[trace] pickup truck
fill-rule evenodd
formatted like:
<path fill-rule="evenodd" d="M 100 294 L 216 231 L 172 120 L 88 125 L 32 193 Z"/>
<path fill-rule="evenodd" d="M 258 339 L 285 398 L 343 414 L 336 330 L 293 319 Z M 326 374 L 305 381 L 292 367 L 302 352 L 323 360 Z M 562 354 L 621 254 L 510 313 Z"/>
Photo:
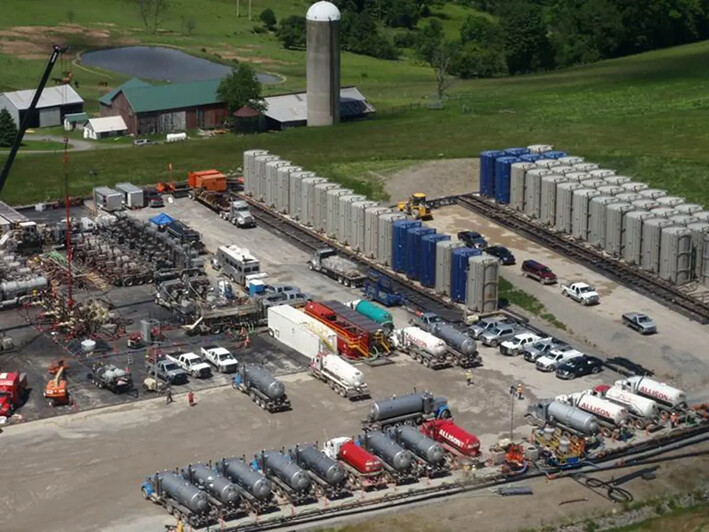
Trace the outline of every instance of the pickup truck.
<path fill-rule="evenodd" d="M 516 356 L 522 353 L 525 347 L 532 344 L 541 339 L 538 335 L 526 332 L 517 335 L 505 341 L 500 344 L 500 353 L 504 355 Z"/>
<path fill-rule="evenodd" d="M 211 377 L 211 367 L 206 363 L 196 354 L 191 352 L 181 354 L 176 357 L 177 363 L 187 372 L 193 377 L 198 378 L 206 378 Z"/>
<path fill-rule="evenodd" d="M 561 285 L 561 290 L 562 294 L 580 303 L 584 306 L 598 304 L 600 301 L 599 295 L 594 288 L 584 282 L 575 282 L 568 285 L 564 284 Z"/>
<path fill-rule="evenodd" d="M 221 373 L 233 373 L 237 370 L 238 363 L 235 357 L 225 348 L 215 345 L 209 345 L 201 347 L 201 355 Z"/>
<path fill-rule="evenodd" d="M 631 312 L 622 314 L 622 323 L 644 335 L 647 334 L 653 334 L 657 332 L 657 327 L 653 320 L 644 314 L 636 312 Z"/>
<path fill-rule="evenodd" d="M 169 355 L 168 355 L 155 360 L 148 360 L 146 363 L 146 368 L 148 375 L 157 377 L 157 378 L 170 384 L 180 385 L 181 384 L 186 384 L 188 380 L 188 375 L 180 366 L 175 358 Z"/>
<path fill-rule="evenodd" d="M 572 348 L 573 349 L 563 350 L 554 349 L 548 354 L 537 359 L 536 364 L 536 369 L 545 372 L 554 372 L 562 364 L 573 359 L 585 355 L 581 352 Z"/>

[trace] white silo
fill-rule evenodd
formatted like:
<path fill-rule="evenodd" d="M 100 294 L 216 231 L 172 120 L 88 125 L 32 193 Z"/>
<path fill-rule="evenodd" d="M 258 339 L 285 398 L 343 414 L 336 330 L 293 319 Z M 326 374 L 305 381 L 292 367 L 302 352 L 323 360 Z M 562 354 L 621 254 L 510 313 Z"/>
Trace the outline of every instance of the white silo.
<path fill-rule="evenodd" d="M 307 126 L 327 126 L 339 122 L 340 116 L 340 61 L 339 38 L 340 12 L 336 6 L 326 1 L 320 1 L 313 4 L 308 10 L 306 15 L 307 37 Z"/>

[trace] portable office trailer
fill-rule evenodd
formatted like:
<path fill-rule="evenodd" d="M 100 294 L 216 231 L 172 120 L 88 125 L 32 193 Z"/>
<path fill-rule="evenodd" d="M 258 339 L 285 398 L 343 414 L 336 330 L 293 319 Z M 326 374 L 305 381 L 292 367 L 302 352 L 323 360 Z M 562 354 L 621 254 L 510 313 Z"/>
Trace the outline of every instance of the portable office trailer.
<path fill-rule="evenodd" d="M 264 155 L 268 155 L 268 150 L 255 149 L 244 151 L 243 158 L 243 166 L 242 170 L 244 179 L 244 192 L 248 195 L 253 195 L 254 187 L 254 182 L 256 178 L 255 157 Z"/>
<path fill-rule="evenodd" d="M 313 223 L 314 229 L 319 232 L 325 232 L 327 227 L 327 191 L 339 189 L 339 185 L 329 182 L 315 184 L 314 191 L 315 197 Z"/>
<path fill-rule="evenodd" d="M 391 209 L 381 206 L 373 206 L 365 209 L 364 220 L 364 228 L 363 241 L 361 245 L 364 255 L 370 258 L 377 258 L 378 245 L 379 239 L 379 216 L 391 213 Z"/>
<path fill-rule="evenodd" d="M 557 186 L 563 183 L 567 182 L 567 178 L 561 175 L 552 174 L 542 177 L 541 184 L 540 220 L 544 225 L 552 226 L 555 224 L 556 210 Z"/>
<path fill-rule="evenodd" d="M 533 218 L 539 218 L 541 206 L 541 181 L 544 176 L 553 174 L 552 171 L 546 168 L 535 168 L 526 172 L 525 177 L 524 200 L 524 213 Z"/>
<path fill-rule="evenodd" d="M 670 227 L 676 227 L 673 223 L 666 218 L 656 218 L 645 220 L 643 224 L 642 230 L 641 265 L 642 269 L 658 273 L 659 271 L 661 237 L 663 229 Z"/>
<path fill-rule="evenodd" d="M 124 195 L 124 203 L 129 208 L 141 208 L 145 206 L 144 195 L 143 189 L 130 183 L 119 183 L 114 186 L 116 190 Z"/>
<path fill-rule="evenodd" d="M 517 162 L 512 164 L 510 172 L 510 206 L 516 210 L 520 211 L 524 211 L 524 201 L 525 175 L 527 171 L 535 168 L 535 164 L 528 162 Z"/>
<path fill-rule="evenodd" d="M 643 235 L 643 227 L 644 223 L 652 219 L 661 220 L 647 210 L 636 210 L 626 214 L 624 218 L 624 231 L 622 235 L 622 256 L 624 260 L 630 264 L 640 265 L 642 261 Z"/>
<path fill-rule="evenodd" d="M 621 201 L 607 205 L 606 212 L 605 237 L 604 248 L 607 253 L 614 257 L 622 257 L 623 236 L 625 232 L 626 221 L 625 216 L 636 209 L 630 203 Z"/>
<path fill-rule="evenodd" d="M 99 208 L 108 212 L 115 212 L 123 209 L 123 202 L 124 194 L 108 187 L 102 186 L 93 188 L 94 203 L 97 209 Z"/>
<path fill-rule="evenodd" d="M 297 171 L 289 173 L 289 204 L 290 208 L 289 213 L 290 217 L 296 220 L 300 220 L 303 216 L 302 209 L 302 188 L 301 184 L 303 179 L 315 177 L 315 173 L 307 171 Z"/>
<path fill-rule="evenodd" d="M 365 239 L 366 210 L 370 208 L 374 208 L 378 207 L 378 203 L 374 201 L 367 200 L 363 201 L 350 203 L 351 217 L 351 223 L 349 227 L 349 231 L 347 243 L 352 248 L 357 251 L 364 251 Z"/>
<path fill-rule="evenodd" d="M 659 276 L 664 279 L 678 285 L 684 284 L 690 281 L 692 277 L 692 234 L 690 230 L 685 227 L 676 227 L 664 227 L 661 232 Z"/>
<path fill-rule="evenodd" d="M 572 218 L 573 206 L 573 195 L 574 191 L 579 190 L 583 188 L 581 184 L 577 182 L 570 182 L 561 183 L 557 186 L 556 207 L 555 228 L 559 231 L 569 234 L 571 233 L 573 224 Z"/>
<path fill-rule="evenodd" d="M 353 191 L 351 189 L 341 188 L 327 190 L 326 206 L 327 212 L 326 231 L 327 235 L 334 238 L 336 236 L 339 229 L 339 196 L 352 195 Z"/>
<path fill-rule="evenodd" d="M 377 261 L 387 266 L 392 264 L 393 230 L 393 225 L 395 221 L 401 220 L 405 220 L 406 216 L 402 213 L 393 212 L 380 215 L 378 219 L 378 241 L 376 251 L 376 257 Z"/>
<path fill-rule="evenodd" d="M 467 308 L 475 312 L 481 313 L 497 311 L 498 303 L 499 267 L 501 263 L 494 257 L 485 255 L 469 256 L 468 263 L 467 283 L 465 303 Z"/>
<path fill-rule="evenodd" d="M 436 243 L 436 263 L 435 286 L 435 290 L 439 293 L 446 295 L 450 295 L 451 285 L 452 255 L 453 250 L 464 247 L 463 242 L 450 240 Z"/>
<path fill-rule="evenodd" d="M 571 234 L 576 238 L 584 240 L 588 239 L 590 208 L 590 202 L 592 198 L 601 195 L 598 191 L 594 189 L 583 188 L 573 191 L 572 226 Z"/>
<path fill-rule="evenodd" d="M 275 208 L 278 212 L 288 214 L 290 211 L 290 174 L 293 172 L 302 171 L 302 167 L 289 165 L 277 168 L 277 188 Z"/>

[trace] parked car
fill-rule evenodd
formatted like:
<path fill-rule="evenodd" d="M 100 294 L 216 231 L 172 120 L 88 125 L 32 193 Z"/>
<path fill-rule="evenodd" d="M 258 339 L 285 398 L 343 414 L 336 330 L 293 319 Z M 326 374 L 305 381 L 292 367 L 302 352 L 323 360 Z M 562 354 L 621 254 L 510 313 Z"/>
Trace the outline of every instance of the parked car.
<path fill-rule="evenodd" d="M 550 268 L 536 261 L 530 259 L 524 261 L 521 268 L 524 275 L 530 278 L 534 279 L 543 284 L 553 284 L 557 282 L 557 277 Z"/>
<path fill-rule="evenodd" d="M 523 355 L 525 360 L 533 363 L 542 356 L 547 354 L 554 349 L 561 349 L 566 348 L 571 349 L 571 346 L 568 346 L 562 342 L 558 341 L 552 337 L 547 337 L 539 340 L 530 345 L 524 346 Z"/>
<path fill-rule="evenodd" d="M 464 243 L 467 247 L 481 249 L 485 249 L 487 246 L 487 242 L 483 236 L 479 232 L 473 231 L 462 231 L 457 234 L 458 240 Z"/>
<path fill-rule="evenodd" d="M 503 318 L 489 317 L 487 318 L 483 318 L 468 328 L 468 334 L 475 339 L 479 339 L 480 335 L 484 332 L 501 324 L 513 323 L 509 318 Z"/>
<path fill-rule="evenodd" d="M 495 327 L 487 330 L 478 337 L 484 345 L 491 347 L 496 347 L 506 340 L 511 338 L 516 335 L 526 331 L 521 327 L 511 324 L 499 324 Z"/>
<path fill-rule="evenodd" d="M 555 371 L 557 367 L 570 360 L 584 355 L 583 353 L 575 349 L 571 348 L 572 349 L 559 350 L 555 349 L 551 350 L 548 354 L 541 357 L 536 361 L 536 367 L 539 371 L 548 372 Z"/>
<path fill-rule="evenodd" d="M 622 322 L 626 325 L 644 335 L 647 334 L 653 334 L 657 332 L 657 328 L 655 322 L 648 316 L 644 314 L 636 312 L 631 312 L 622 314 Z"/>
<path fill-rule="evenodd" d="M 155 142 L 149 139 L 135 139 L 132 143 L 136 146 L 141 146 L 146 145 L 155 144 Z"/>
<path fill-rule="evenodd" d="M 506 247 L 498 245 L 489 246 L 484 249 L 484 252 L 495 257 L 497 257 L 502 265 L 514 265 L 516 261 L 515 257 Z"/>
<path fill-rule="evenodd" d="M 600 301 L 599 293 L 590 285 L 584 282 L 575 282 L 568 285 L 564 284 L 561 285 L 561 290 L 562 294 L 580 303 L 585 306 L 598 304 Z"/>
<path fill-rule="evenodd" d="M 507 355 L 516 356 L 520 354 L 527 345 L 531 345 L 541 339 L 537 334 L 526 332 L 517 335 L 505 341 L 500 344 L 500 354 Z"/>
<path fill-rule="evenodd" d="M 587 355 L 584 355 L 579 357 L 573 358 L 559 365 L 556 370 L 556 376 L 561 379 L 568 380 L 591 374 L 596 374 L 602 371 L 604 364 L 602 360 L 596 357 Z"/>

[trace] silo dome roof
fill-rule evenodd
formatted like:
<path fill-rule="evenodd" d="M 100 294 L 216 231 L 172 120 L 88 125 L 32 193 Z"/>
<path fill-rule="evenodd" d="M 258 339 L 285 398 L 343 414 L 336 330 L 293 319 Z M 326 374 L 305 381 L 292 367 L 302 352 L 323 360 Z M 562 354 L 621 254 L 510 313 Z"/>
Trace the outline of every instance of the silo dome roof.
<path fill-rule="evenodd" d="M 307 12 L 306 17 L 307 20 L 320 21 L 331 21 L 340 20 L 341 16 L 339 9 L 332 3 L 325 1 L 319 1 L 310 6 Z"/>

